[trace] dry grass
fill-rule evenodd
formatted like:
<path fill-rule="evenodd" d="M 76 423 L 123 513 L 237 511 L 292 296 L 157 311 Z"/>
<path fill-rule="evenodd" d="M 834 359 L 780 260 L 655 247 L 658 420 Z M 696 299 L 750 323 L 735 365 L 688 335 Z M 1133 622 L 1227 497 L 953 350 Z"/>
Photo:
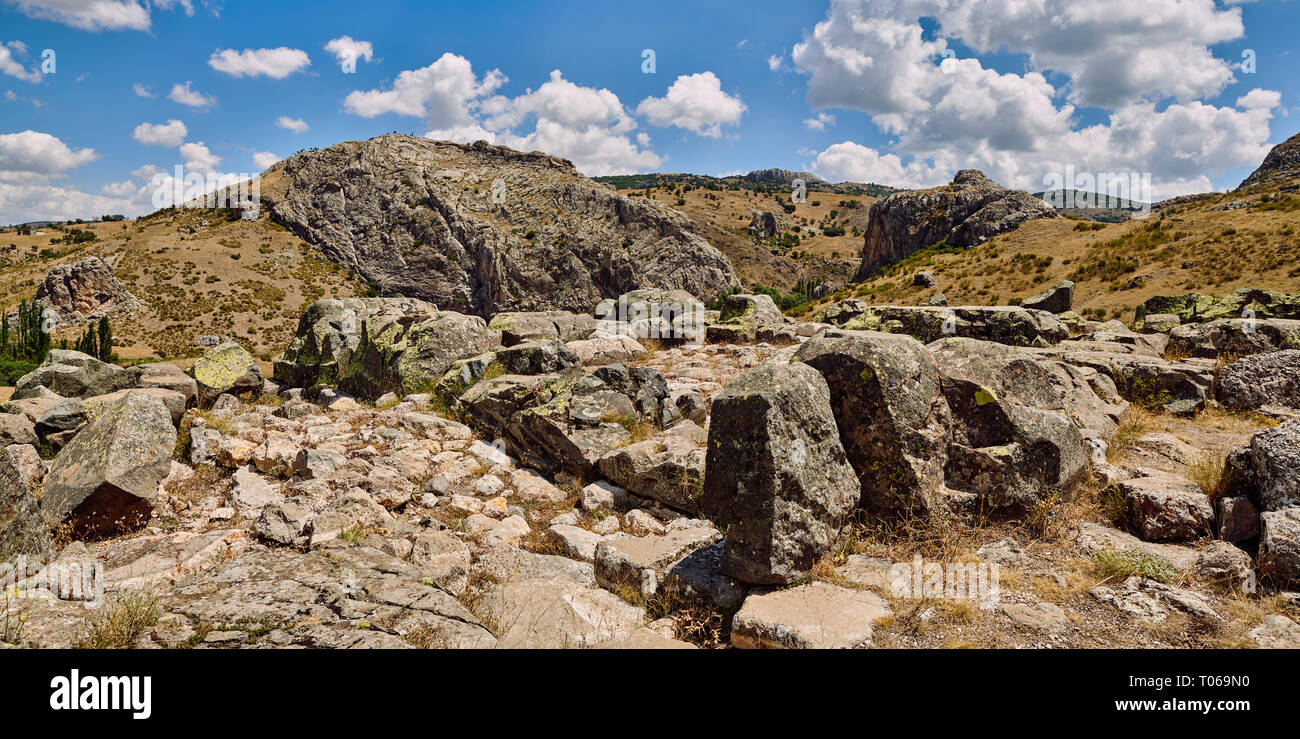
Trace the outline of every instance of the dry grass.
<path fill-rule="evenodd" d="M 1113 464 L 1117 463 L 1125 454 L 1135 448 L 1137 440 L 1144 435 L 1158 430 L 1159 426 L 1153 413 L 1132 403 L 1121 416 L 1117 431 L 1110 440 L 1107 451 L 1107 461 Z"/>
<path fill-rule="evenodd" d="M 1176 580 L 1179 576 L 1179 571 L 1173 563 L 1162 557 L 1135 549 L 1116 550 L 1106 549 L 1095 556 L 1096 573 L 1106 580 L 1119 581 L 1135 575 L 1166 583 Z"/>
<path fill-rule="evenodd" d="M 120 593 L 106 606 L 106 610 L 86 622 L 84 634 L 72 643 L 74 649 L 129 649 L 135 647 L 140 636 L 158 623 L 162 613 L 157 597 L 142 590 Z"/>
<path fill-rule="evenodd" d="M 1213 502 L 1224 496 L 1226 492 L 1225 465 L 1226 453 L 1213 451 L 1208 451 L 1200 453 L 1196 458 L 1189 462 L 1187 472 L 1188 478 L 1197 484 Z"/>

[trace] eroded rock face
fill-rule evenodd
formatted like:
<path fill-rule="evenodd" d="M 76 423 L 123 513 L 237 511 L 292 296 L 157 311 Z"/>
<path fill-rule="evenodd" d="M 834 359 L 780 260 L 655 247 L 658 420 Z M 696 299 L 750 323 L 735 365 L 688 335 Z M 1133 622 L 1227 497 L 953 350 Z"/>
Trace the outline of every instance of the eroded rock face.
<path fill-rule="evenodd" d="M 1185 324 L 1171 330 L 1167 349 L 1172 354 L 1184 356 L 1212 358 L 1227 354 L 1246 355 L 1272 352 L 1277 350 L 1300 349 L 1300 320 L 1284 319 L 1224 319 L 1202 324 Z"/>
<path fill-rule="evenodd" d="M 1263 511 L 1275 511 L 1300 505 L 1300 421 L 1291 420 L 1279 426 L 1261 431 L 1254 436 L 1251 443 L 1252 478 Z"/>
<path fill-rule="evenodd" d="M 1181 323 L 1198 323 L 1218 320 L 1253 317 L 1257 319 L 1275 318 L 1290 319 L 1300 319 L 1300 294 L 1252 288 L 1242 288 L 1222 297 L 1217 297 L 1199 293 L 1165 296 L 1155 296 L 1146 300 L 1136 308 L 1136 320 L 1140 325 L 1148 317 L 1158 314 L 1178 316 Z"/>
<path fill-rule="evenodd" d="M 432 317 L 438 313 L 436 306 L 424 301 L 408 298 L 353 298 L 349 299 L 324 299 L 307 306 L 301 317 L 294 337 L 285 351 L 274 363 L 274 379 L 294 387 L 311 387 L 318 384 L 334 385 L 341 381 L 360 342 L 362 325 L 386 325 L 391 322 L 412 323 Z"/>
<path fill-rule="evenodd" d="M 912 337 L 872 332 L 829 331 L 804 343 L 793 357 L 821 372 L 830 389 L 831 403 L 842 443 L 862 486 L 861 507 L 875 514 L 890 515 L 923 512 L 930 508 L 930 497 L 942 483 L 951 416 L 940 390 L 939 370 L 927 349 Z"/>
<path fill-rule="evenodd" d="M 89 257 L 70 265 L 59 265 L 50 269 L 45 278 L 37 287 L 35 301 L 54 310 L 60 323 L 92 318 L 120 312 L 137 310 L 140 306 L 139 301 L 115 276 L 111 266 L 98 257 Z"/>
<path fill-rule="evenodd" d="M 807 576 L 816 560 L 827 550 L 860 497 L 860 485 L 841 443 L 832 408 L 829 387 L 819 372 L 805 364 L 769 364 L 747 371 L 714 396 L 701 510 L 723 529 L 726 541 L 722 565 L 724 572 L 746 582 L 758 584 L 784 584 Z"/>
<path fill-rule="evenodd" d="M 147 520 L 157 498 L 159 484 L 169 472 L 177 435 L 170 413 L 161 401 L 147 394 L 138 392 L 125 395 L 82 429 L 54 460 L 47 478 L 40 509 L 52 520 L 70 523 L 75 531 L 84 535 L 118 534 L 137 527 Z"/>
<path fill-rule="evenodd" d="M 263 178 L 263 197 L 270 205 L 272 217 L 322 249 L 331 260 L 354 268 L 388 294 L 418 297 L 444 307 L 488 317 L 502 311 L 563 310 L 583 313 L 602 299 L 644 287 L 680 289 L 709 300 L 737 280 L 729 260 L 705 240 L 693 220 L 649 200 L 627 198 L 580 175 L 569 161 L 538 153 L 526 154 L 480 142 L 466 146 L 392 133 L 363 142 L 349 142 L 294 156 L 275 166 Z"/>
<path fill-rule="evenodd" d="M 1241 191 L 1258 187 L 1276 187 L 1295 183 L 1300 177 L 1300 134 L 1297 134 L 1272 148 L 1260 166 L 1246 178 L 1236 190 Z"/>
<path fill-rule="evenodd" d="M 1001 187 L 976 170 L 959 171 L 951 184 L 933 189 L 896 193 L 871 205 L 862 255 L 862 263 L 855 280 L 865 279 L 884 266 L 898 262 L 917 250 L 942 242 L 951 246 L 966 247 L 977 245 L 991 237 L 1014 229 L 1027 221 L 1040 218 L 1059 218 L 1058 214 L 1048 205 L 1026 192 Z"/>

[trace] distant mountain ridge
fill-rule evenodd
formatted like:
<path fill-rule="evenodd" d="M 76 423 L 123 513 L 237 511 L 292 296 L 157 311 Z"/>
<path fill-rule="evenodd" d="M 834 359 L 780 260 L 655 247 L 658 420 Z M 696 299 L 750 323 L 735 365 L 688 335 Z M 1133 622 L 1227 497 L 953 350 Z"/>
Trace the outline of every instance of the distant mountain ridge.
<path fill-rule="evenodd" d="M 826 192 L 844 195 L 860 195 L 883 198 L 902 189 L 873 183 L 858 183 L 852 182 L 830 183 L 809 173 L 774 168 L 753 171 L 746 174 L 721 177 L 683 173 L 656 173 L 604 176 L 591 178 L 598 182 L 610 185 L 620 190 L 689 185 L 695 187 L 768 191 L 791 188 L 794 180 L 803 179 L 808 192 Z"/>

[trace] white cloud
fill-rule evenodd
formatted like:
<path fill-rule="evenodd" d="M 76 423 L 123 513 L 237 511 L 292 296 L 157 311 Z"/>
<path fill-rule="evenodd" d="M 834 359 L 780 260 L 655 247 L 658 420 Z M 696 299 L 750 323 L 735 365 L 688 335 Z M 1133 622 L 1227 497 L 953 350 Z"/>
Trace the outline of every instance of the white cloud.
<path fill-rule="evenodd" d="M 282 159 L 275 154 L 268 152 L 254 152 L 252 159 L 257 171 L 263 171 Z"/>
<path fill-rule="evenodd" d="M 133 217 L 152 210 L 147 204 L 139 201 L 138 197 L 129 198 L 100 194 L 87 194 L 75 188 L 65 188 L 47 184 L 31 185 L 11 185 L 0 182 L 0 223 L 19 223 L 37 220 L 72 220 L 78 218 L 94 218 L 105 214 L 118 213 Z"/>
<path fill-rule="evenodd" d="M 769 70 L 774 72 L 779 70 L 783 63 L 783 57 L 780 55 L 772 55 L 767 58 L 767 63 Z"/>
<path fill-rule="evenodd" d="M 142 166 L 130 173 L 135 177 L 145 180 L 150 180 L 162 170 L 154 165 L 147 165 Z"/>
<path fill-rule="evenodd" d="M 133 83 L 133 90 L 138 97 L 149 98 L 155 97 L 155 94 L 150 90 L 149 86 L 139 83 Z"/>
<path fill-rule="evenodd" d="M 100 189 L 100 194 L 106 197 L 117 198 L 127 198 L 137 193 L 138 185 L 128 180 L 127 181 L 115 182 L 106 184 Z"/>
<path fill-rule="evenodd" d="M 370 42 L 354 40 L 349 36 L 345 35 L 328 42 L 325 46 L 325 50 L 334 55 L 339 65 L 364 59 L 367 63 L 373 60 L 373 47 Z"/>
<path fill-rule="evenodd" d="M 697 74 L 679 76 L 669 88 L 663 98 L 648 97 L 637 107 L 637 113 L 646 117 L 651 124 L 659 126 L 676 126 L 710 138 L 721 137 L 721 125 L 738 123 L 747 108 L 738 96 L 727 95 L 722 89 L 720 79 L 711 72 L 707 71 Z"/>
<path fill-rule="evenodd" d="M 305 51 L 284 47 L 278 47 L 273 49 L 246 49 L 240 52 L 230 49 L 218 50 L 211 55 L 208 64 L 214 69 L 236 77 L 254 77 L 263 75 L 276 79 L 282 79 L 311 65 L 310 60 Z"/>
<path fill-rule="evenodd" d="M 174 118 L 163 124 L 156 124 L 142 123 L 134 129 L 133 137 L 137 142 L 148 145 L 155 145 L 171 147 L 179 146 L 184 140 L 188 134 L 188 130 L 184 123 Z"/>
<path fill-rule="evenodd" d="M 828 149 L 817 156 L 825 172 L 859 172 L 898 179 L 883 184 L 938 184 L 958 168 L 977 167 L 1005 185 L 1040 190 L 1043 176 L 1072 164 L 1078 171 L 1105 172 L 1128 171 L 1149 172 L 1162 188 L 1201 188 L 1208 174 L 1258 162 L 1267 151 L 1268 122 L 1279 99 L 1271 90 L 1251 91 L 1235 107 L 1217 107 L 1184 98 L 1217 92 L 1229 78 L 1216 72 L 1218 61 L 1205 62 L 1205 45 L 1240 34 L 1238 11 L 1218 11 L 1209 0 L 1187 0 L 1179 6 L 1201 27 L 1190 31 L 1186 20 L 1171 11 L 1172 0 L 1136 4 L 1107 0 L 1086 4 L 1042 0 L 1035 3 L 975 3 L 968 0 L 833 0 L 828 16 L 793 49 L 796 68 L 810 77 L 807 98 L 814 109 L 839 108 L 866 111 L 880 130 L 897 137 L 896 150 L 934 164 L 901 166 L 872 150 Z M 1059 69 L 1069 78 L 1065 88 L 1055 89 L 1039 71 L 1008 75 L 984 68 L 978 59 L 944 59 L 949 37 L 977 49 L 1028 53 L 1038 69 Z M 1081 104 L 1113 103 L 1107 123 L 1076 129 L 1074 102 Z M 1151 29 L 1148 44 L 1136 29 L 1148 29 L 1154 21 L 1185 29 L 1194 49 L 1162 29 Z M 937 17 L 941 29 L 932 42 L 923 39 L 920 17 Z M 1109 51 L 1110 57 L 1080 48 L 1069 37 L 1072 31 Z M 1046 48 L 1043 38 L 1055 39 L 1062 47 Z M 1112 69 L 1145 65 L 1146 71 Z M 1149 69 L 1163 70 L 1153 78 Z"/>
<path fill-rule="evenodd" d="M 351 92 L 343 103 L 348 112 L 368 118 L 390 113 L 423 118 L 429 127 L 425 137 L 462 143 L 483 140 L 525 151 L 538 150 L 569 159 L 584 173 L 596 175 L 630 172 L 658 166 L 664 160 L 649 150 L 649 136 L 634 135 L 637 124 L 616 95 L 609 90 L 586 87 L 567 81 L 557 69 L 542 86 L 513 98 L 494 94 L 508 79 L 497 69 L 478 76 L 468 59 L 447 52 L 430 66 L 400 73 L 391 88 Z"/>
<path fill-rule="evenodd" d="M 185 169 L 194 172 L 205 175 L 217 173 L 217 168 L 221 161 L 221 157 L 213 154 L 203 142 L 181 144 L 179 148 L 180 155 L 184 162 Z"/>
<path fill-rule="evenodd" d="M 468 59 L 447 52 L 434 63 L 421 69 L 402 71 L 390 90 L 353 91 L 345 98 L 344 107 L 348 112 L 367 118 L 389 113 L 423 117 L 434 129 L 448 129 L 473 123 L 472 108 L 478 100 L 492 93 L 508 80 L 499 70 L 491 70 L 480 79 L 476 76 Z"/>
<path fill-rule="evenodd" d="M 0 73 L 9 76 L 28 82 L 35 83 L 40 82 L 43 76 L 38 69 L 27 70 L 15 57 L 15 52 L 21 55 L 25 54 L 26 48 L 21 42 L 14 41 L 7 44 L 0 44 Z"/>
<path fill-rule="evenodd" d="M 178 83 L 173 86 L 168 96 L 170 100 L 181 104 L 200 109 L 210 107 L 216 103 L 216 97 L 203 94 L 191 88 L 191 82 L 187 81 L 183 85 Z"/>
<path fill-rule="evenodd" d="M 7 2 L 29 17 L 57 22 L 88 31 L 113 30 L 148 30 L 150 26 L 150 12 L 136 0 L 7 0 Z"/>
<path fill-rule="evenodd" d="M 277 126 L 290 131 L 296 134 L 300 134 L 309 130 L 309 126 L 303 119 L 295 119 L 281 115 L 277 121 Z"/>
<path fill-rule="evenodd" d="M 875 150 L 850 141 L 845 141 L 831 146 L 819 153 L 809 168 L 812 173 L 831 182 L 851 182 L 885 184 L 900 187 L 915 188 L 938 184 L 947 179 L 945 172 L 939 171 L 917 160 L 903 166 L 900 156 L 893 154 L 882 154 Z"/>
<path fill-rule="evenodd" d="M 815 118 L 805 119 L 804 124 L 809 130 L 818 131 L 824 131 L 827 125 L 835 125 L 836 120 L 834 116 L 827 113 L 823 112 L 818 114 Z"/>
<path fill-rule="evenodd" d="M 22 132 L 10 134 L 0 134 L 0 182 L 20 184 L 42 182 L 59 175 L 66 170 L 79 167 L 100 157 L 92 148 L 73 150 L 56 137 L 46 133 L 27 130 Z"/>

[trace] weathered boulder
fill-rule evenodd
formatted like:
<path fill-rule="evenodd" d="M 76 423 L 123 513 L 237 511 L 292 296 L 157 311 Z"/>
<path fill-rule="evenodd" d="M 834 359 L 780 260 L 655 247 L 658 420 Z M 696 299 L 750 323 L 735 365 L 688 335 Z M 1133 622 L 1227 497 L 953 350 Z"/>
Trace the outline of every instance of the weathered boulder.
<path fill-rule="evenodd" d="M 553 578 L 510 581 L 494 586 L 480 598 L 476 607 L 485 620 L 500 636 L 499 646 L 509 648 L 585 648 L 614 639 L 627 638 L 644 624 L 645 609 L 627 604 L 612 593 L 568 578 Z"/>
<path fill-rule="evenodd" d="M 878 515 L 901 515 L 928 511 L 932 496 L 942 484 L 951 417 L 940 388 L 939 370 L 927 349 L 912 337 L 874 332 L 854 332 L 831 330 L 807 341 L 793 357 L 817 370 L 826 380 L 841 442 L 863 489 L 859 507 Z"/>
<path fill-rule="evenodd" d="M 138 527 L 148 519 L 157 497 L 159 484 L 169 473 L 177 435 L 170 413 L 160 400 L 143 393 L 128 393 L 115 403 L 107 407 L 62 449 L 51 466 L 41 504 L 42 511 L 51 519 L 68 523 L 81 535 L 115 534 Z"/>
<path fill-rule="evenodd" d="M 1026 299 L 1021 303 L 1021 307 L 1034 310 L 1041 310 L 1056 314 L 1064 313 L 1072 310 L 1075 285 L 1072 281 L 1066 280 L 1049 290 Z"/>
<path fill-rule="evenodd" d="M 273 363 L 275 380 L 293 387 L 311 387 L 317 385 L 336 385 L 342 378 L 352 354 L 359 344 L 363 322 L 384 323 L 395 321 L 413 322 L 434 316 L 437 312 L 436 307 L 424 301 L 410 298 L 320 299 L 305 308 L 298 324 L 295 335 L 282 356 Z"/>
<path fill-rule="evenodd" d="M 1251 442 L 1252 480 L 1258 495 L 1261 511 L 1275 511 L 1300 505 L 1300 421 L 1292 420 L 1255 434 Z"/>
<path fill-rule="evenodd" d="M 673 343 L 699 343 L 704 341 L 707 323 L 717 319 L 718 313 L 706 310 L 704 305 L 692 294 L 683 290 L 641 289 L 622 294 L 616 299 L 605 299 L 595 306 L 594 314 L 598 321 L 598 333 L 593 336 L 618 335 L 638 339 L 653 339 Z"/>
<path fill-rule="evenodd" d="M 957 247 L 975 246 L 996 235 L 1013 230 L 1028 220 L 1059 217 L 1055 210 L 1041 200 L 1023 191 L 1001 187 L 976 170 L 962 170 L 956 174 L 951 184 L 936 188 L 895 193 L 872 204 L 862 252 L 862 261 L 855 280 L 864 280 L 885 266 L 901 261 L 914 252 L 940 244 Z"/>
<path fill-rule="evenodd" d="M 1245 542 L 1260 535 L 1260 520 L 1259 511 L 1249 498 L 1243 496 L 1220 498 L 1217 502 L 1217 534 L 1220 539 L 1232 543 Z"/>
<path fill-rule="evenodd" d="M 0 414 L 0 448 L 17 444 L 35 444 L 37 439 L 37 431 L 32 422 L 26 417 L 21 414 Z"/>
<path fill-rule="evenodd" d="M 640 496 L 655 499 L 671 507 L 688 512 L 696 510 L 703 486 L 707 432 L 691 421 L 683 421 L 661 434 L 646 440 L 612 450 L 600 458 L 598 465 L 600 473 L 617 485 Z"/>
<path fill-rule="evenodd" d="M 705 339 L 711 343 L 752 343 L 756 341 L 759 329 L 781 326 L 789 322 L 769 295 L 732 294 L 726 297 L 718 321 L 708 326 Z"/>
<path fill-rule="evenodd" d="M 15 463 L 14 459 L 5 448 L 0 448 L 0 568 L 17 555 L 40 556 L 48 553 L 52 545 L 52 524 L 42 512 L 37 499 L 33 494 L 33 486 Z"/>
<path fill-rule="evenodd" d="M 789 225 L 788 221 L 785 217 L 769 211 L 755 213 L 748 226 L 748 230 L 751 235 L 762 238 L 779 238 L 787 229 Z"/>
<path fill-rule="evenodd" d="M 344 369 L 338 385 L 345 391 L 362 398 L 374 399 L 387 392 L 403 395 L 432 391 L 456 360 L 472 357 L 494 349 L 499 345 L 499 336 L 488 328 L 482 318 L 451 312 L 438 312 L 414 323 L 404 319 L 390 320 L 388 316 L 371 317 L 361 322 L 359 341 Z"/>
<path fill-rule="evenodd" d="M 541 311 L 539 312 L 504 312 L 494 315 L 488 325 L 489 329 L 500 332 L 502 345 L 508 347 L 524 342 L 541 341 L 555 341 L 566 342 L 589 339 L 597 328 L 597 321 L 593 316 L 583 313 L 570 313 L 562 311 Z"/>
<path fill-rule="evenodd" d="M 1119 483 L 1120 491 L 1127 503 L 1130 525 L 1147 541 L 1190 540 L 1209 533 L 1213 528 L 1214 512 L 1209 497 L 1195 484 L 1169 474 L 1154 474 L 1149 476 L 1133 478 Z"/>
<path fill-rule="evenodd" d="M 871 306 L 860 300 L 853 299 L 825 308 L 818 320 L 846 329 L 906 334 L 926 343 L 947 337 L 959 337 L 990 341 L 1016 346 L 1052 346 L 1069 337 L 1069 331 L 1054 316 L 1043 311 L 1031 311 L 1018 306 L 983 307 L 893 306 Z"/>
<path fill-rule="evenodd" d="M 557 340 L 521 342 L 496 352 L 496 361 L 500 362 L 509 374 L 532 375 L 552 373 L 583 364 L 579 356 L 565 344 Z"/>
<path fill-rule="evenodd" d="M 1220 375 L 1215 391 L 1217 400 L 1231 410 L 1258 410 L 1268 407 L 1300 410 L 1300 350 L 1291 349 L 1246 356 L 1227 366 Z"/>
<path fill-rule="evenodd" d="M 814 582 L 789 589 L 750 594 L 732 620 L 731 639 L 733 646 L 740 648 L 845 649 L 871 643 L 874 622 L 891 614 L 892 610 L 884 599 L 869 591 L 849 589 L 821 582 Z"/>
<path fill-rule="evenodd" d="M 466 145 L 396 134 L 299 153 L 275 165 L 263 180 L 262 198 L 270 207 L 271 217 L 321 249 L 328 259 L 355 269 L 387 294 L 415 297 L 485 317 L 504 311 L 562 310 L 584 312 L 601 299 L 644 287 L 684 290 L 710 300 L 736 280 L 729 260 L 706 240 L 695 222 L 650 198 L 628 198 L 581 175 L 568 161 L 541 153 L 522 153 L 483 142 Z"/>
<path fill-rule="evenodd" d="M 701 510 L 725 531 L 723 571 L 739 579 L 756 584 L 785 584 L 807 576 L 816 560 L 827 551 L 862 492 L 839 438 L 826 381 L 815 369 L 805 364 L 762 365 L 744 373 L 714 395 Z"/>
<path fill-rule="evenodd" d="M 12 397 L 13 401 L 40 396 L 45 389 L 63 397 L 84 397 L 105 394 L 130 387 L 134 379 L 128 371 L 116 365 L 105 363 L 79 351 L 52 349 L 41 366 L 19 379 Z"/>
<path fill-rule="evenodd" d="M 575 354 L 584 366 L 598 366 L 625 363 L 646 357 L 649 353 L 637 340 L 623 334 L 606 337 L 567 342 L 566 347 Z"/>
<path fill-rule="evenodd" d="M 945 483 L 952 489 L 977 494 L 993 508 L 1019 509 L 1031 504 L 1050 491 L 1065 492 L 1088 466 L 1090 454 L 1078 427 L 1073 423 L 1049 373 L 1030 355 L 986 342 L 948 338 L 931 346 L 940 374 L 940 385 L 954 419 L 953 438 L 948 454 Z"/>
<path fill-rule="evenodd" d="M 1243 550 L 1225 541 L 1213 541 L 1199 554 L 1195 568 L 1196 575 L 1210 581 L 1238 580 L 1251 569 L 1252 562 L 1251 557 Z"/>
<path fill-rule="evenodd" d="M 1242 355 L 1257 354 L 1289 349 L 1300 349 L 1300 320 L 1286 319 L 1224 319 L 1202 324 L 1185 324 L 1170 331 L 1167 351 L 1174 356 L 1202 357 L 1213 358 L 1223 355 Z"/>
<path fill-rule="evenodd" d="M 1279 510 L 1265 511 L 1261 516 L 1261 531 L 1258 560 L 1261 572 L 1286 583 L 1300 583 L 1300 506 L 1292 506 Z"/>
<path fill-rule="evenodd" d="M 1224 319 L 1255 318 L 1260 319 L 1271 318 L 1300 319 L 1300 294 L 1250 288 L 1243 288 L 1221 298 L 1197 293 L 1169 296 L 1156 296 L 1146 300 L 1136 308 L 1136 322 L 1140 325 L 1153 314 L 1176 315 L 1181 323 L 1203 323 Z M 1246 310 L 1251 313 L 1243 315 Z"/>
<path fill-rule="evenodd" d="M 256 359 L 246 350 L 234 342 L 226 342 L 214 348 L 195 361 L 189 372 L 197 384 L 199 405 L 208 407 L 222 394 L 240 395 L 260 392 L 263 386 L 263 377 Z"/>
<path fill-rule="evenodd" d="M 132 376 L 131 387 L 146 389 L 161 389 L 180 393 L 184 398 L 185 407 L 193 406 L 197 402 L 198 390 L 196 381 L 177 366 L 166 363 L 150 363 L 135 366 L 127 370 Z"/>
<path fill-rule="evenodd" d="M 714 543 L 720 539 L 719 531 L 711 528 L 689 528 L 656 535 L 613 538 L 599 543 L 594 550 L 595 575 L 598 585 L 616 591 L 622 587 L 628 587 L 648 599 L 655 595 L 672 569 L 694 551 Z"/>
<path fill-rule="evenodd" d="M 1174 329 L 1181 325 L 1182 322 L 1178 315 L 1159 313 L 1145 315 L 1147 316 L 1140 322 L 1140 330 L 1144 333 L 1153 333 L 1168 334 Z"/>
<path fill-rule="evenodd" d="M 140 302 L 116 277 L 111 266 L 100 258 L 91 256 L 72 264 L 57 265 L 51 268 L 42 282 L 38 284 L 34 300 L 38 304 L 51 308 L 57 314 L 59 323 L 66 323 L 140 309 Z"/>

